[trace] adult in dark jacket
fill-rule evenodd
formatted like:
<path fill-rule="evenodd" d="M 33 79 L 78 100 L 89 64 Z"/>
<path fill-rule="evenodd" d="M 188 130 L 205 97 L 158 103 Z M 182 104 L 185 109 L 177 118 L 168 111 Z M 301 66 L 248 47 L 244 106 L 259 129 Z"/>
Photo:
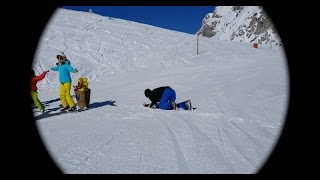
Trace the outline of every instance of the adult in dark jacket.
<path fill-rule="evenodd" d="M 159 87 L 152 90 L 148 89 L 145 89 L 144 93 L 146 97 L 150 99 L 151 103 L 151 104 L 144 106 L 147 106 L 151 108 L 157 108 L 165 110 L 170 110 L 178 108 L 183 108 L 181 109 L 189 110 L 193 107 L 191 107 L 191 102 L 190 100 L 176 104 L 175 102 L 176 98 L 176 93 L 171 87 L 167 86 L 162 86 L 164 87 Z M 159 101 L 159 105 L 158 103 Z"/>
<path fill-rule="evenodd" d="M 150 99 L 151 101 L 151 105 L 150 103 L 149 107 L 154 108 L 158 108 L 166 110 L 170 110 L 175 108 L 174 106 L 176 98 L 176 94 L 174 90 L 168 86 L 162 86 L 164 87 L 160 87 L 156 88 L 151 91 L 150 89 L 146 89 L 144 93 L 146 97 Z M 156 103 L 161 102 L 158 104 Z"/>

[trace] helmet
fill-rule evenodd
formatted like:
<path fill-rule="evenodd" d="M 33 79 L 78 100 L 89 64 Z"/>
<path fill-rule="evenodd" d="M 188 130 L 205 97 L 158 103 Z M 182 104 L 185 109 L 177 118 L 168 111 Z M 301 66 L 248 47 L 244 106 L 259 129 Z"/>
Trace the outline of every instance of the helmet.
<path fill-rule="evenodd" d="M 65 56 L 64 52 L 59 52 L 57 56 L 55 57 L 58 59 L 61 57 L 66 58 L 66 54 Z"/>
<path fill-rule="evenodd" d="M 65 57 L 66 59 L 66 56 L 63 51 L 61 53 L 60 51 L 58 55 L 62 56 L 60 57 Z"/>

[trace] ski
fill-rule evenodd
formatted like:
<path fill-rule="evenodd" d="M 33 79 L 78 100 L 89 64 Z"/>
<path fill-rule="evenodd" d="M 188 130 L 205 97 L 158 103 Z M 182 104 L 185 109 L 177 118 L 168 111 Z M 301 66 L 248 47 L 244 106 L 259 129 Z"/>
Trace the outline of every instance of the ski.
<path fill-rule="evenodd" d="M 82 109 L 80 108 L 75 111 L 80 112 L 85 111 L 90 109 L 92 108 L 88 108 L 86 107 Z"/>
<path fill-rule="evenodd" d="M 176 104 L 176 110 L 186 110 L 193 111 L 198 108 L 192 106 L 191 100 L 187 100 L 185 101 L 184 101 L 180 103 Z M 146 103 L 143 103 L 143 107 L 150 107 L 150 104 Z M 179 107 L 178 108 L 178 104 L 182 106 L 183 106 L 183 108 Z M 155 109 L 160 109 L 158 108 L 152 108 Z M 158 107 L 157 105 L 156 107 Z"/>
<path fill-rule="evenodd" d="M 77 109 L 72 111 L 68 110 L 63 110 L 59 112 L 71 113 L 75 113 L 85 111 L 91 109 L 89 108 L 82 108 L 84 109 L 79 108 Z"/>

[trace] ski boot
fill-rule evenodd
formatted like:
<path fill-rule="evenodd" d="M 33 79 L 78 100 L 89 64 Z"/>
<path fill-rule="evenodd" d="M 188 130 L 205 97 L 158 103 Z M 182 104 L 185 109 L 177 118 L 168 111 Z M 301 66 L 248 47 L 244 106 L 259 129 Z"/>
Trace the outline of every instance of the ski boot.
<path fill-rule="evenodd" d="M 77 111 L 77 107 L 75 106 L 70 108 L 66 111 L 70 112 L 74 112 Z"/>
<path fill-rule="evenodd" d="M 192 107 L 191 100 L 187 100 L 186 102 L 185 100 L 185 104 L 187 108 L 187 110 L 191 111 L 192 109 Z"/>
<path fill-rule="evenodd" d="M 175 101 L 173 101 L 169 104 L 171 104 L 172 110 L 176 110 L 177 108 L 177 103 L 176 105 Z"/>
<path fill-rule="evenodd" d="M 69 108 L 69 106 L 68 106 L 64 108 L 62 107 L 61 106 L 60 112 L 67 112 Z"/>

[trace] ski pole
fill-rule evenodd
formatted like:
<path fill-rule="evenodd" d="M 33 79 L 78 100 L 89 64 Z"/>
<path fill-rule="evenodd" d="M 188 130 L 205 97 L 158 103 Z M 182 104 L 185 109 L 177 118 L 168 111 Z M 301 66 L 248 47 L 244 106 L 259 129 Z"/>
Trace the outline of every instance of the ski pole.
<path fill-rule="evenodd" d="M 42 69 L 41 63 L 39 66 L 42 72 L 43 72 L 43 67 Z"/>

